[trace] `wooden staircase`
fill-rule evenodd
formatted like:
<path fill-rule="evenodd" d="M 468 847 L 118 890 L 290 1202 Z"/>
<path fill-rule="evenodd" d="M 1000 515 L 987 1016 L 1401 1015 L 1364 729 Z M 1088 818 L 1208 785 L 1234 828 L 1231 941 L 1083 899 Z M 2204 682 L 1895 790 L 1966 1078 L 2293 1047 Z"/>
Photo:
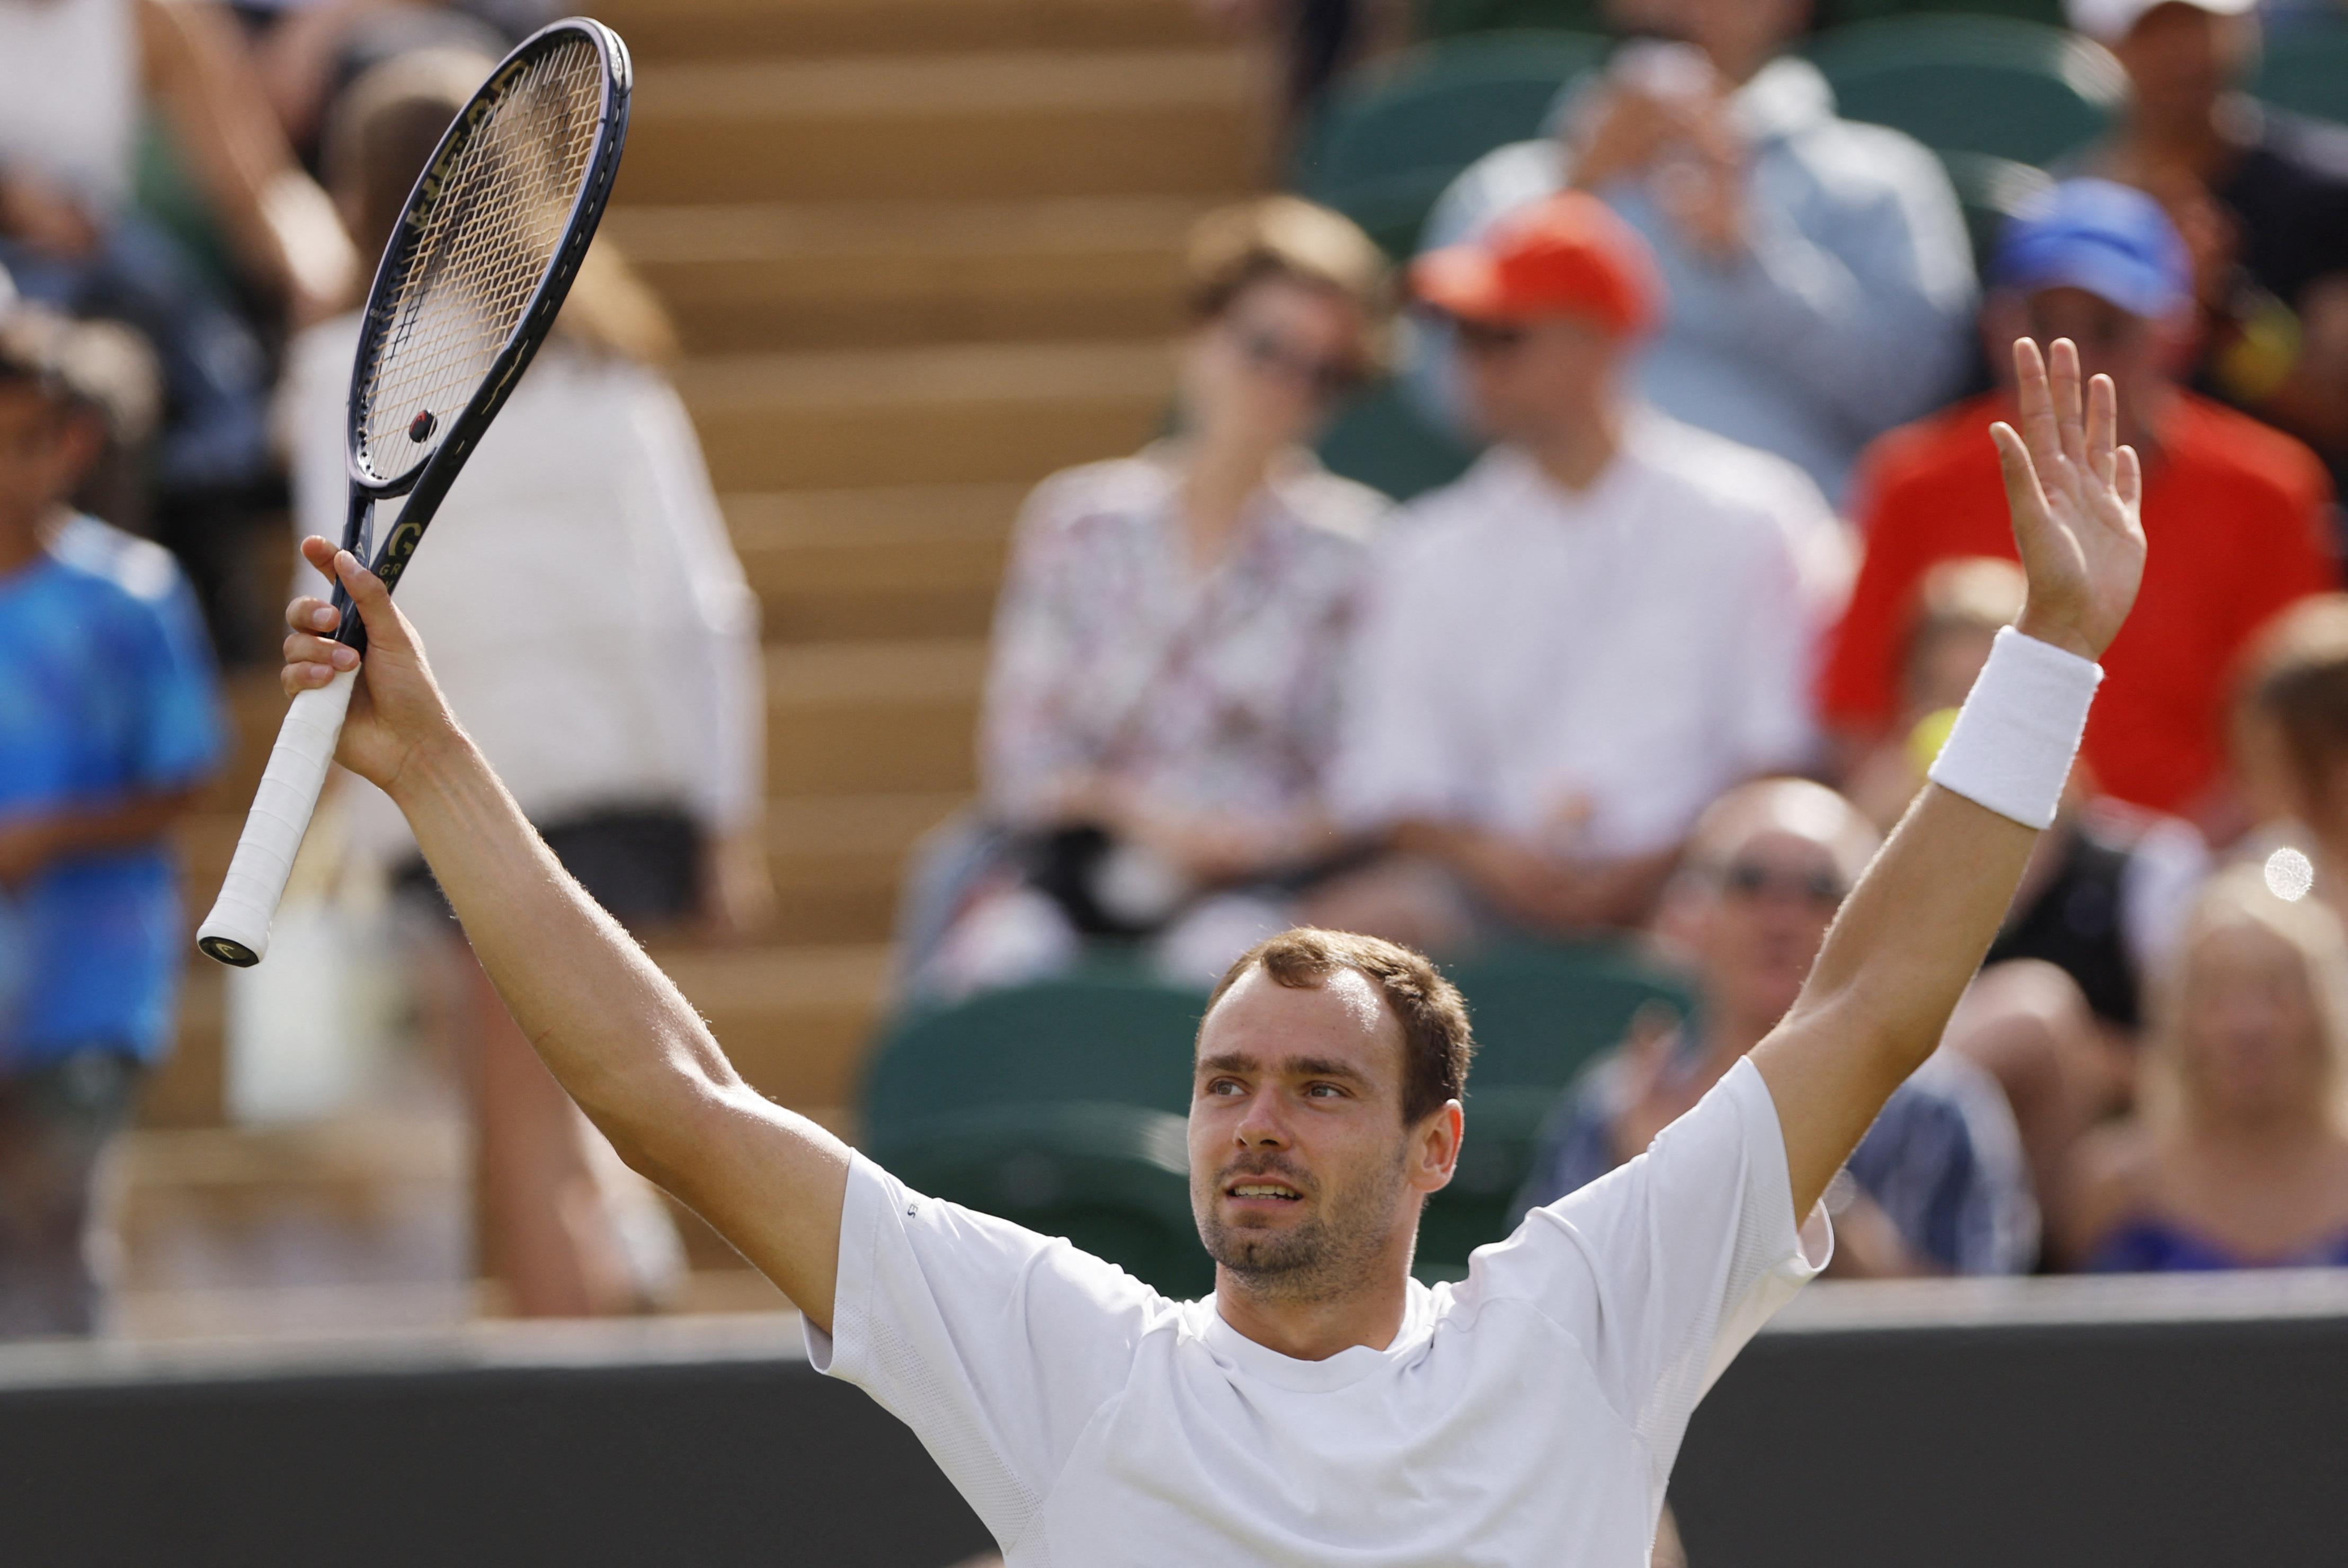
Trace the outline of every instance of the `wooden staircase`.
<path fill-rule="evenodd" d="M 607 227 L 675 312 L 689 356 L 678 376 L 766 618 L 771 849 L 782 903 L 778 929 L 755 947 L 663 946 L 659 954 L 753 1083 L 780 1100 L 844 1126 L 862 1049 L 881 1012 L 895 887 L 907 848 L 969 796 L 985 629 L 1011 521 L 1025 489 L 1057 467 L 1132 450 L 1158 426 L 1169 391 L 1181 233 L 1195 214 L 1252 183 L 1252 67 L 1240 51 L 1203 37 L 1185 0 L 607 0 L 598 12 L 630 41 L 640 71 L 630 150 Z M 221 975 L 191 965 L 180 1049 L 149 1095 L 143 1133 L 160 1171 L 176 1129 L 204 1137 L 221 1122 Z M 240 761 L 188 830 L 191 903 L 211 898 L 283 704 L 267 675 L 237 681 Z"/>

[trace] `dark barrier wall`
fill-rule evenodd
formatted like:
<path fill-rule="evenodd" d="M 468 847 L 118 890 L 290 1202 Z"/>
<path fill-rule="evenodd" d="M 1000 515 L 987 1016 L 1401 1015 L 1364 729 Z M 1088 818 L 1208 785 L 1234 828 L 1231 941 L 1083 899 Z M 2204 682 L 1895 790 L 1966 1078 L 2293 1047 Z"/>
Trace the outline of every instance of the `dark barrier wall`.
<path fill-rule="evenodd" d="M 2348 1319 L 2040 1326 L 1764 1336 L 1746 1350 L 1701 1406 L 1673 1477 L 1673 1495 L 1692 1568 L 2250 1568 L 2348 1563 Z"/>
<path fill-rule="evenodd" d="M 0 1564 L 12 1568 L 468 1568 L 479 1564 L 610 1568 L 945 1568 L 991 1543 L 911 1435 L 861 1395 L 788 1357 L 797 1331 L 774 1318 L 555 1330 L 510 1326 L 391 1347 L 0 1349 Z M 2348 1274 L 2198 1286 L 2013 1281 L 1995 1287 L 1814 1287 L 1732 1367 L 1696 1414 L 1673 1490 L 1694 1568 L 2277 1568 L 2348 1563 Z"/>
<path fill-rule="evenodd" d="M 822 1377 L 800 1362 L 387 1371 L 50 1387 L 0 1393 L 0 1563 L 26 1568 L 945 1568 L 993 1543 L 910 1433 L 857 1390 Z"/>

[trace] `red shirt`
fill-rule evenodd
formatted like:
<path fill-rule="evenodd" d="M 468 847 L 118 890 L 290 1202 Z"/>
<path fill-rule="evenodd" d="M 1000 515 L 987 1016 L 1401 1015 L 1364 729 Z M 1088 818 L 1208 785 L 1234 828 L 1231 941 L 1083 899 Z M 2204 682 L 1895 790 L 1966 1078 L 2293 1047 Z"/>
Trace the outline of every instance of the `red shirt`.
<path fill-rule="evenodd" d="M 2159 810 L 2186 813 L 2218 779 L 2224 766 L 2224 722 L 2231 665 L 2247 639 L 2274 612 L 2302 596 L 2335 588 L 2339 577 L 2329 538 L 2330 480 L 2313 454 L 2292 438 L 2205 398 L 2181 394 L 2147 464 L 2143 511 L 2149 552 L 2137 605 L 2102 661 L 2107 676 L 2094 707 L 2082 750 L 2103 792 Z M 1901 644 L 1921 578 L 1940 561 L 1973 556 L 2015 557 L 1998 460 L 1987 429 L 1993 419 L 2014 418 L 2006 397 L 1993 393 L 1885 435 L 1865 453 L 1854 494 L 1866 549 L 1850 604 L 1833 637 L 1821 682 L 1820 707 L 1829 725 L 1855 735 L 1879 735 L 1897 718 Z"/>

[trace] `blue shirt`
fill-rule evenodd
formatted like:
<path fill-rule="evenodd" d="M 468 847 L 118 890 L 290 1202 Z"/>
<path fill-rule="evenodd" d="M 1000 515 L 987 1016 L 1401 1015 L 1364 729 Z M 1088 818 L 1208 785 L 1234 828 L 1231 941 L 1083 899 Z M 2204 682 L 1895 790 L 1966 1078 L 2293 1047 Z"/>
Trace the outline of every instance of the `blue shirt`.
<path fill-rule="evenodd" d="M 1598 193 L 1649 242 L 1666 289 L 1664 323 L 1640 355 L 1638 390 L 1672 418 L 1795 461 L 1840 506 L 1856 455 L 1876 435 L 1929 412 L 1960 389 L 1977 292 L 1962 212 L 1938 158 L 1893 129 L 1840 119 L 1826 78 L 1807 61 L 1787 56 L 1768 64 L 1732 98 L 1731 113 L 1750 144 L 1747 253 L 1728 264 L 1694 251 L 1643 181 L 1623 179 Z M 1567 178 L 1563 148 L 1548 139 L 1498 148 L 1461 174 L 1431 212 L 1420 243 L 1426 250 L 1477 237 L 1509 211 L 1557 192 Z M 1447 347 L 1431 341 L 1410 372 L 1413 395 L 1452 422 L 1463 403 Z"/>
<path fill-rule="evenodd" d="M 76 518 L 38 561 L 0 580 L 0 822 L 63 810 L 101 807 L 138 794 L 176 790 L 201 782 L 214 769 L 223 746 L 218 688 L 208 643 L 191 593 L 169 553 L 88 518 Z M 51 864 L 18 888 L 0 892 L 0 1073 L 21 1072 L 89 1044 L 120 1048 L 151 1062 L 168 1047 L 185 941 L 174 856 L 165 842 L 77 855 Z"/>

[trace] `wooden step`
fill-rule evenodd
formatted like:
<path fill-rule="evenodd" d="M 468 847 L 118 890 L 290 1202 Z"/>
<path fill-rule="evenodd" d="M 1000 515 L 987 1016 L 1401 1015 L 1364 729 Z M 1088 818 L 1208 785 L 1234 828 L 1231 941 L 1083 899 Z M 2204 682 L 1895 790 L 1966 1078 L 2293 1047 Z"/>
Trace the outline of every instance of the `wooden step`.
<path fill-rule="evenodd" d="M 766 659 L 768 696 L 768 793 L 772 798 L 889 793 L 966 793 L 975 786 L 973 731 L 985 658 L 983 641 L 939 639 L 771 647 Z"/>
<path fill-rule="evenodd" d="M 729 530 L 763 611 L 765 637 L 771 642 L 982 635 L 990 621 L 1013 521 L 1028 487 L 1018 484 L 963 484 L 773 493 L 737 493 L 722 498 Z"/>
<path fill-rule="evenodd" d="M 1253 97 L 1246 63 L 1230 49 L 1164 49 L 849 57 L 814 61 L 753 59 L 646 67 L 638 76 L 628 155 L 614 198 L 627 203 L 858 201 L 1220 192 L 1250 186 L 1252 171 L 1243 111 Z"/>
<path fill-rule="evenodd" d="M 683 57 L 738 57 L 750 54 L 800 55 L 938 51 L 951 49 L 1127 46 L 1196 43 L 1202 32 L 1191 0 L 605 0 L 595 14 L 622 33 L 638 60 L 660 61 Z"/>
<path fill-rule="evenodd" d="M 963 806 L 966 798 L 955 792 L 786 798 L 768 803 L 767 839 L 778 898 L 777 924 L 767 939 L 777 945 L 886 943 L 891 935 L 899 891 L 910 852 L 921 838 Z"/>
<path fill-rule="evenodd" d="M 891 950 L 878 943 L 826 946 L 716 948 L 653 948 L 654 956 L 705 1018 L 736 1068 L 757 1089 L 788 1107 L 841 1107 L 856 1102 L 863 1051 L 882 1014 Z"/>
<path fill-rule="evenodd" d="M 1165 343 L 977 345 L 854 352 L 729 356 L 689 361 L 678 383 L 695 417 L 714 477 L 722 490 L 776 490 L 975 481 L 1032 483 L 1061 467 L 1131 452 L 1161 427 L 1172 388 L 1172 360 Z"/>
<path fill-rule="evenodd" d="M 1029 339 L 1149 337 L 1172 332 L 1179 318 L 1182 242 L 1190 224 L 1215 199 L 1174 196 L 1074 198 L 1025 201 L 849 202 L 808 205 L 634 206 L 613 211 L 602 230 L 636 263 L 675 316 L 689 350 L 700 352 Z"/>

